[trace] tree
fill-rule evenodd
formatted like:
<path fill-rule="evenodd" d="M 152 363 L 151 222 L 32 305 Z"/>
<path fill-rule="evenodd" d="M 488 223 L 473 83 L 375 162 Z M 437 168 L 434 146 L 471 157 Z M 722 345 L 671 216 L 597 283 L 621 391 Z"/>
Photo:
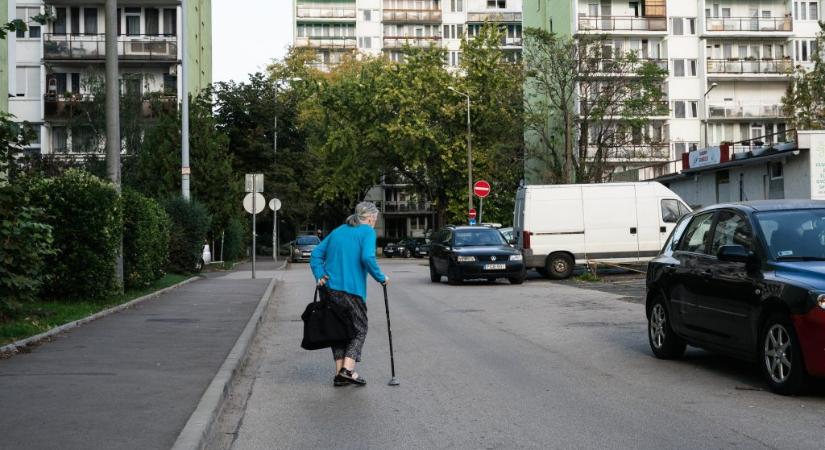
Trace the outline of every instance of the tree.
<path fill-rule="evenodd" d="M 605 45 L 606 37 L 598 35 L 584 35 L 576 37 L 563 37 L 538 29 L 526 29 L 525 34 L 524 57 L 526 74 L 525 123 L 529 156 L 540 164 L 532 169 L 540 181 L 555 183 L 588 182 L 604 182 L 612 175 L 611 160 L 632 160 L 651 156 L 654 147 L 640 150 L 639 145 L 659 144 L 662 136 L 647 132 L 650 116 L 666 114 L 667 109 L 663 87 L 667 71 L 652 62 L 641 59 L 635 51 L 625 53 L 613 51 L 610 46 Z"/>
<path fill-rule="evenodd" d="M 228 137 L 218 130 L 212 113 L 211 92 L 207 90 L 190 101 L 190 140 L 192 175 L 192 196 L 205 206 L 212 217 L 212 236 L 217 237 L 231 218 L 239 213 L 242 187 L 240 174 L 233 170 Z M 147 133 L 142 147 L 130 164 L 129 170 L 124 170 L 124 183 L 147 196 L 163 201 L 179 194 L 181 181 L 180 168 L 180 113 L 161 113 L 156 125 Z"/>
<path fill-rule="evenodd" d="M 825 22 L 819 22 L 820 30 L 817 36 L 815 50 L 811 50 L 814 66 L 809 71 L 799 65 L 789 76 L 789 84 L 785 95 L 782 100 L 784 112 L 788 118 L 791 128 L 808 130 L 819 129 L 825 129 L 825 89 L 825 62 L 822 57 L 822 50 L 825 43 Z"/>

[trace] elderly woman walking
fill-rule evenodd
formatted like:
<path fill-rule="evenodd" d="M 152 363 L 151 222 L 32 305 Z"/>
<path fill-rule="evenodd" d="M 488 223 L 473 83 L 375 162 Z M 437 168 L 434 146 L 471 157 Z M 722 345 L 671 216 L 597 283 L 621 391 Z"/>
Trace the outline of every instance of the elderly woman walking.
<path fill-rule="evenodd" d="M 363 202 L 357 205 L 353 214 L 347 218 L 346 223 L 333 230 L 312 252 L 310 263 L 313 274 L 319 287 L 327 286 L 329 300 L 351 311 L 357 336 L 350 341 L 339 346 L 332 347 L 336 368 L 336 374 L 333 381 L 334 386 L 342 386 L 350 384 L 361 386 L 366 385 L 366 381 L 354 371 L 355 363 L 360 361 L 362 348 L 367 334 L 366 277 L 368 272 L 377 282 L 387 285 L 388 278 L 383 274 L 376 261 L 376 235 L 374 229 L 379 211 L 373 203 Z"/>

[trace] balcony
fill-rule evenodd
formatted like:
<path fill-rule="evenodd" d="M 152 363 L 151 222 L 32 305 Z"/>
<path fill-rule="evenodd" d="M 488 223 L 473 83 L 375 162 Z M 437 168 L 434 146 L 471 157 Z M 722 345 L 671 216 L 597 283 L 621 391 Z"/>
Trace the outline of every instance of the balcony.
<path fill-rule="evenodd" d="M 296 13 L 296 19 L 300 21 L 310 19 L 314 20 L 321 19 L 333 19 L 335 20 L 346 19 L 356 20 L 356 10 L 354 5 L 350 8 L 339 8 L 331 7 L 323 8 L 302 6 L 298 5 Z"/>
<path fill-rule="evenodd" d="M 95 104 L 92 96 L 78 94 L 70 96 L 57 96 L 48 94 L 44 96 L 44 118 L 48 121 L 57 121 L 66 120 L 79 114 L 83 114 L 89 108 L 94 108 L 100 106 Z M 141 105 L 141 117 L 146 118 L 154 118 L 158 116 L 161 111 L 168 112 L 174 111 L 177 106 L 177 95 L 158 95 L 156 97 L 143 99 Z"/>
<path fill-rule="evenodd" d="M 733 59 L 723 60 L 707 59 L 707 71 L 710 76 L 717 75 L 757 75 L 761 74 L 785 76 L 793 70 L 793 61 L 789 59 Z"/>
<path fill-rule="evenodd" d="M 624 16 L 579 16 L 578 21 L 578 32 L 594 31 L 607 32 L 644 32 L 667 33 L 667 17 L 646 17 Z"/>
<path fill-rule="evenodd" d="M 638 58 L 633 64 L 628 61 L 618 62 L 613 59 L 591 59 L 587 65 L 585 77 L 600 74 L 614 76 L 622 74 L 628 76 L 633 76 L 638 70 L 642 68 L 644 64 L 653 64 L 666 71 L 668 70 L 668 60 L 662 59 Z"/>
<path fill-rule="evenodd" d="M 718 119 L 721 120 L 725 119 L 776 118 L 786 117 L 783 111 L 782 105 L 778 104 L 738 103 L 708 104 L 708 116 L 710 120 Z"/>
<path fill-rule="evenodd" d="M 340 50 L 356 49 L 357 45 L 357 41 L 356 37 L 340 37 L 329 36 L 325 37 L 299 37 L 295 39 L 295 47 L 301 47 L 321 49 L 342 49 Z"/>
<path fill-rule="evenodd" d="M 408 45 L 412 47 L 427 48 L 433 45 L 437 45 L 441 37 L 437 36 L 412 36 L 408 37 L 404 36 L 385 36 L 383 40 L 383 47 L 386 49 L 401 49 Z"/>
<path fill-rule="evenodd" d="M 668 100 L 654 101 L 650 108 L 652 114 L 647 117 L 668 117 L 670 114 L 670 106 Z M 606 110 L 606 116 L 611 117 L 620 117 L 624 115 L 624 110 L 630 102 L 622 101 L 617 101 L 603 106 Z M 581 114 L 582 109 L 585 108 L 591 109 L 598 106 L 598 100 L 594 100 L 582 99 L 580 105 L 579 114 Z M 643 105 L 637 104 L 630 104 L 630 108 L 639 108 Z"/>
<path fill-rule="evenodd" d="M 435 211 L 431 202 L 419 201 L 375 201 L 376 205 L 383 214 L 430 214 Z"/>
<path fill-rule="evenodd" d="M 793 32 L 793 21 L 791 16 L 780 18 L 744 17 L 706 18 L 706 30 L 709 32 L 738 32 L 757 33 L 762 32 L 789 33 Z"/>
<path fill-rule="evenodd" d="M 394 9 L 383 9 L 383 23 L 441 23 L 442 19 L 442 10 L 428 10 Z"/>
<path fill-rule="evenodd" d="M 613 163 L 633 163 L 656 162 L 666 162 L 670 160 L 670 149 L 668 143 L 650 143 L 648 144 L 634 144 L 608 149 L 607 161 Z M 595 154 L 595 147 L 593 151 Z"/>
<path fill-rule="evenodd" d="M 81 35 L 58 34 L 44 33 L 43 38 L 43 59 L 49 61 L 103 61 L 105 57 L 105 34 Z M 147 62 L 174 62 L 178 61 L 177 42 L 177 37 L 173 35 L 132 35 L 128 36 L 118 36 L 117 47 L 119 59 Z"/>
<path fill-rule="evenodd" d="M 516 23 L 520 24 L 522 21 L 522 13 L 518 12 L 469 12 L 467 15 L 467 23 L 482 23 L 486 22 L 499 23 Z"/>

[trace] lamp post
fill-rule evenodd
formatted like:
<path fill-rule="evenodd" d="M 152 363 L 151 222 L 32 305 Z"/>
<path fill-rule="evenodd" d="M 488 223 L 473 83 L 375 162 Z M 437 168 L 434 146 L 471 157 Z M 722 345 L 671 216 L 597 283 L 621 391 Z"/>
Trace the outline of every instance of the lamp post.
<path fill-rule="evenodd" d="M 471 137 L 471 114 L 470 116 L 471 100 L 469 94 L 458 90 L 451 86 L 447 88 L 458 94 L 466 97 L 467 103 L 467 150 L 468 172 L 468 211 L 473 210 L 472 189 L 472 160 Z"/>
<path fill-rule="evenodd" d="M 703 104 L 705 112 L 704 131 L 704 148 L 708 148 L 708 121 L 709 115 L 708 113 L 709 109 L 707 103 L 707 96 L 712 90 L 718 86 L 719 83 L 713 82 L 704 94 L 703 97 Z"/>

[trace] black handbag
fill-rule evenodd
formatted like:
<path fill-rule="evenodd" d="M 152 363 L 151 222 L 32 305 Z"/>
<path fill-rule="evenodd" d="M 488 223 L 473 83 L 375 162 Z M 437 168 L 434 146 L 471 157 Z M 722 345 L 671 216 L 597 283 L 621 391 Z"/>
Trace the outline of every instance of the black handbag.
<path fill-rule="evenodd" d="M 316 287 L 313 301 L 307 305 L 301 317 L 304 323 L 304 333 L 301 347 L 307 350 L 314 350 L 328 348 L 335 344 L 350 341 L 355 335 L 355 330 L 352 320 L 350 311 L 344 307 L 329 300 L 327 288 L 323 287 Z"/>

